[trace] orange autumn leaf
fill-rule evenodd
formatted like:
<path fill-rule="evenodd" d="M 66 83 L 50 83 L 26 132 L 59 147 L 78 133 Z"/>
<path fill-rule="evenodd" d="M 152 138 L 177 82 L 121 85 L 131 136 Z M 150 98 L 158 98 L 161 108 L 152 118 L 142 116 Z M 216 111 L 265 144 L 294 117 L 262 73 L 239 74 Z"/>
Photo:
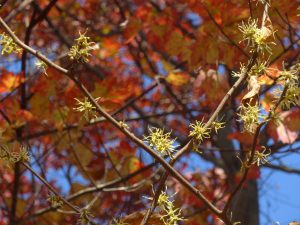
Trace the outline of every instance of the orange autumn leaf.
<path fill-rule="evenodd" d="M 216 18 L 214 18 L 217 24 L 221 25 L 222 23 L 222 18 L 220 14 L 218 14 L 214 16 Z"/>
<path fill-rule="evenodd" d="M 259 84 L 262 85 L 270 85 L 274 83 L 274 80 L 278 78 L 279 77 L 280 69 L 279 71 L 279 66 L 277 65 L 271 65 L 273 66 L 269 66 L 266 70 L 266 75 L 263 75 L 258 78 Z"/>
<path fill-rule="evenodd" d="M 30 111 L 26 110 L 21 110 L 21 109 L 16 113 L 16 117 L 20 120 L 26 121 L 28 122 L 33 121 L 34 117 L 32 113 Z"/>
<path fill-rule="evenodd" d="M 259 77 L 258 80 L 260 85 L 270 85 L 274 83 L 274 80 L 270 78 L 270 77 L 266 75 L 263 75 Z"/>
<path fill-rule="evenodd" d="M 11 91 L 15 88 L 21 83 L 23 79 L 19 76 L 16 75 L 11 72 L 10 72 L 3 70 L 0 79 L 0 93 L 10 92 Z"/>
<path fill-rule="evenodd" d="M 99 51 L 99 54 L 100 58 L 104 59 L 112 56 L 116 54 L 119 50 L 121 46 L 120 45 L 115 39 L 111 39 L 105 38 L 107 39 L 103 39 L 101 43 L 101 47 Z"/>
<path fill-rule="evenodd" d="M 276 100 L 274 95 L 271 93 L 266 93 L 264 97 L 261 101 L 261 104 L 264 109 L 268 111 L 270 110 L 275 100 Z"/>

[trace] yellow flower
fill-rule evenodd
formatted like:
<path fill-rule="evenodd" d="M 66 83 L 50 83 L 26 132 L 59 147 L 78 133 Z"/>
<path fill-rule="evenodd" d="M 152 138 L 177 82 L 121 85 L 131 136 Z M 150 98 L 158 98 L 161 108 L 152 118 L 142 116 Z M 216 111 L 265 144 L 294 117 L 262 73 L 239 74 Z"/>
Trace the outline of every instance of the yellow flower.
<path fill-rule="evenodd" d="M 177 225 L 178 223 L 178 221 L 183 221 L 184 219 L 182 216 L 182 210 L 178 208 L 175 208 L 175 207 L 172 200 L 169 199 L 174 197 L 176 193 L 172 195 L 171 196 L 166 193 L 166 191 L 162 191 L 160 195 L 159 196 L 157 203 L 165 213 L 161 218 L 166 225 Z"/>
<path fill-rule="evenodd" d="M 55 195 L 52 195 L 48 197 L 47 200 L 51 205 L 53 208 L 61 207 L 63 205 L 63 201 L 62 200 L 59 196 Z"/>
<path fill-rule="evenodd" d="M 271 51 L 270 44 L 275 44 L 274 42 L 270 42 L 269 39 L 273 34 L 274 37 L 274 32 L 271 27 L 268 27 L 264 26 L 260 28 L 258 26 L 258 20 L 253 20 L 249 19 L 247 24 L 243 22 L 239 27 L 240 31 L 242 32 L 243 40 L 244 41 L 246 41 L 247 46 L 251 47 L 251 52 L 255 51 L 259 52 L 263 52 L 265 51 L 269 52 Z"/>
<path fill-rule="evenodd" d="M 114 218 L 113 219 L 113 223 L 114 221 L 113 225 L 131 225 L 129 224 L 124 222 L 120 219 L 118 220 Z"/>
<path fill-rule="evenodd" d="M 262 152 L 259 151 L 255 151 L 255 152 L 252 164 L 257 164 L 257 166 L 259 166 L 263 164 L 268 163 L 268 159 L 267 159 L 270 155 L 271 154 L 271 150 L 269 149 L 267 150 L 265 146 L 262 146 L 263 150 Z"/>
<path fill-rule="evenodd" d="M 225 127 L 225 122 L 215 121 L 213 121 L 211 126 L 214 130 L 216 134 L 220 128 L 221 129 Z"/>
<path fill-rule="evenodd" d="M 204 125 L 203 121 L 195 121 L 195 123 L 194 124 L 190 124 L 190 126 L 192 129 L 192 131 L 190 131 L 189 136 L 193 137 L 200 142 L 202 142 L 204 138 L 209 138 L 210 136 L 210 128 L 205 127 L 205 123 Z"/>
<path fill-rule="evenodd" d="M 37 68 L 42 70 L 45 75 L 48 75 L 46 71 L 47 69 L 47 64 L 45 62 L 38 60 L 35 62 L 35 65 Z"/>
<path fill-rule="evenodd" d="M 168 155 L 172 158 L 172 154 L 175 150 L 175 148 L 173 145 L 176 139 L 170 139 L 171 133 L 172 132 L 166 133 L 164 135 L 164 131 L 163 129 L 152 127 L 154 128 L 149 128 L 149 136 L 144 137 L 145 141 L 149 144 L 150 147 L 154 147 L 156 151 L 160 152 L 163 156 Z"/>
<path fill-rule="evenodd" d="M 1 55 L 8 55 L 14 52 L 18 53 L 22 51 L 22 49 L 18 47 L 18 45 L 14 42 L 12 38 L 4 33 L 3 32 L 0 36 L 1 36 L 0 44 L 2 47 Z"/>
<path fill-rule="evenodd" d="M 83 112 L 83 115 L 86 120 L 89 120 L 89 115 L 93 113 L 93 111 L 96 107 L 92 105 L 92 104 L 88 99 L 86 96 L 83 101 L 78 100 L 80 99 L 75 98 L 76 102 L 77 101 L 76 105 L 78 106 L 72 109 L 74 109 L 74 110 L 79 112 Z M 100 99 L 98 98 L 94 99 L 97 101 Z"/>
<path fill-rule="evenodd" d="M 244 130 L 250 133 L 254 133 L 259 123 L 260 119 L 261 119 L 265 118 L 259 114 L 260 110 L 258 104 L 253 105 L 247 104 L 239 107 L 240 111 L 240 113 L 238 114 L 240 118 L 238 121 L 242 121 L 244 126 Z"/>
<path fill-rule="evenodd" d="M 97 48 L 97 46 L 94 42 L 90 42 L 90 37 L 85 36 L 86 32 L 82 34 L 79 32 L 80 37 L 76 39 L 75 42 L 75 43 L 71 48 L 68 54 L 71 60 L 75 60 L 79 62 L 85 63 L 88 62 L 88 58 L 91 54 L 90 53 L 91 51 Z"/>

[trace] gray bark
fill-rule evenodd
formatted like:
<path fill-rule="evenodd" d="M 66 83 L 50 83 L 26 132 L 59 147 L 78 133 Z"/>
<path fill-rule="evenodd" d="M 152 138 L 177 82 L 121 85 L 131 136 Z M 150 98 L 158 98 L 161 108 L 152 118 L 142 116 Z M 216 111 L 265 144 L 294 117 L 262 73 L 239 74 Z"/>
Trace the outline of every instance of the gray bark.
<path fill-rule="evenodd" d="M 232 205 L 230 208 L 230 212 L 232 212 L 232 222 L 241 222 L 242 225 L 259 225 L 259 200 L 257 184 L 257 180 L 249 180 L 243 187 L 235 197 Z M 240 163 L 236 156 L 236 153 L 232 152 L 225 152 L 221 154 L 229 180 L 228 182 L 233 185 L 232 190 L 235 186 L 234 175 L 240 171 Z M 220 130 L 216 144 L 219 148 L 234 149 L 233 142 L 227 139 L 228 134 L 232 132 L 232 126 L 228 124 L 225 128 Z M 228 120 L 231 116 L 231 112 L 227 112 L 224 116 L 224 121 Z"/>

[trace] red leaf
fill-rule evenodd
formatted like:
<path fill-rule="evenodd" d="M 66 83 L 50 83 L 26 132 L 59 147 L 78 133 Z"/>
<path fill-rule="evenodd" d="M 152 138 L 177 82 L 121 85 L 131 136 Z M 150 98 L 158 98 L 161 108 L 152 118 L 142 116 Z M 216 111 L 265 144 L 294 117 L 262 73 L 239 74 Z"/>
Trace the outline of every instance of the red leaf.
<path fill-rule="evenodd" d="M 232 133 L 228 135 L 228 138 L 231 139 L 235 139 L 239 141 L 241 143 L 247 146 L 251 146 L 253 141 L 252 135 L 248 133 L 244 133 L 237 132 L 233 133 Z"/>
<path fill-rule="evenodd" d="M 17 118 L 19 118 L 28 122 L 31 121 L 33 121 L 34 117 L 31 112 L 26 110 L 22 110 L 20 109 L 16 114 Z"/>

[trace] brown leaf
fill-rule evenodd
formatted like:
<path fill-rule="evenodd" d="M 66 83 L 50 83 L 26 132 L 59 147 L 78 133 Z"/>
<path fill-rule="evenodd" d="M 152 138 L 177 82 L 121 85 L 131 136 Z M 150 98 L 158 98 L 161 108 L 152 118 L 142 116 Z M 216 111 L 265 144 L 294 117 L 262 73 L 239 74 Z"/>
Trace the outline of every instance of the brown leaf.
<path fill-rule="evenodd" d="M 138 19 L 136 19 L 132 17 L 133 18 L 130 18 L 124 30 L 124 37 L 125 37 L 127 41 L 126 42 L 128 43 L 132 41 L 136 36 L 140 30 L 142 26 L 142 22 Z"/>
<path fill-rule="evenodd" d="M 165 47 L 167 52 L 171 55 L 176 55 L 180 54 L 183 48 L 184 41 L 183 36 L 181 32 L 177 30 L 174 30 L 170 35 L 168 39 Z"/>
<path fill-rule="evenodd" d="M 242 99 L 242 104 L 245 105 L 249 104 L 251 105 L 255 105 L 257 103 L 259 95 L 260 87 L 261 86 L 258 81 L 256 76 L 251 76 L 248 83 L 248 89 L 250 89 L 250 90 Z"/>
<path fill-rule="evenodd" d="M 91 160 L 88 165 L 84 166 L 86 171 L 94 180 L 98 180 L 102 179 L 105 174 L 105 158 L 103 154 L 97 153 L 97 156 L 94 156 Z"/>
<path fill-rule="evenodd" d="M 283 119 L 284 121 L 285 126 L 291 131 L 295 131 L 296 132 L 300 130 L 300 109 L 296 109 L 293 111 L 291 111 L 285 115 Z"/>
<path fill-rule="evenodd" d="M 140 225 L 140 224 L 143 219 L 145 215 L 146 211 L 141 211 L 143 212 L 136 212 L 129 215 L 125 217 L 122 221 L 131 225 Z M 164 225 L 164 222 L 160 219 L 161 217 L 161 215 L 157 213 L 153 213 L 150 218 L 147 224 L 150 225 Z"/>

